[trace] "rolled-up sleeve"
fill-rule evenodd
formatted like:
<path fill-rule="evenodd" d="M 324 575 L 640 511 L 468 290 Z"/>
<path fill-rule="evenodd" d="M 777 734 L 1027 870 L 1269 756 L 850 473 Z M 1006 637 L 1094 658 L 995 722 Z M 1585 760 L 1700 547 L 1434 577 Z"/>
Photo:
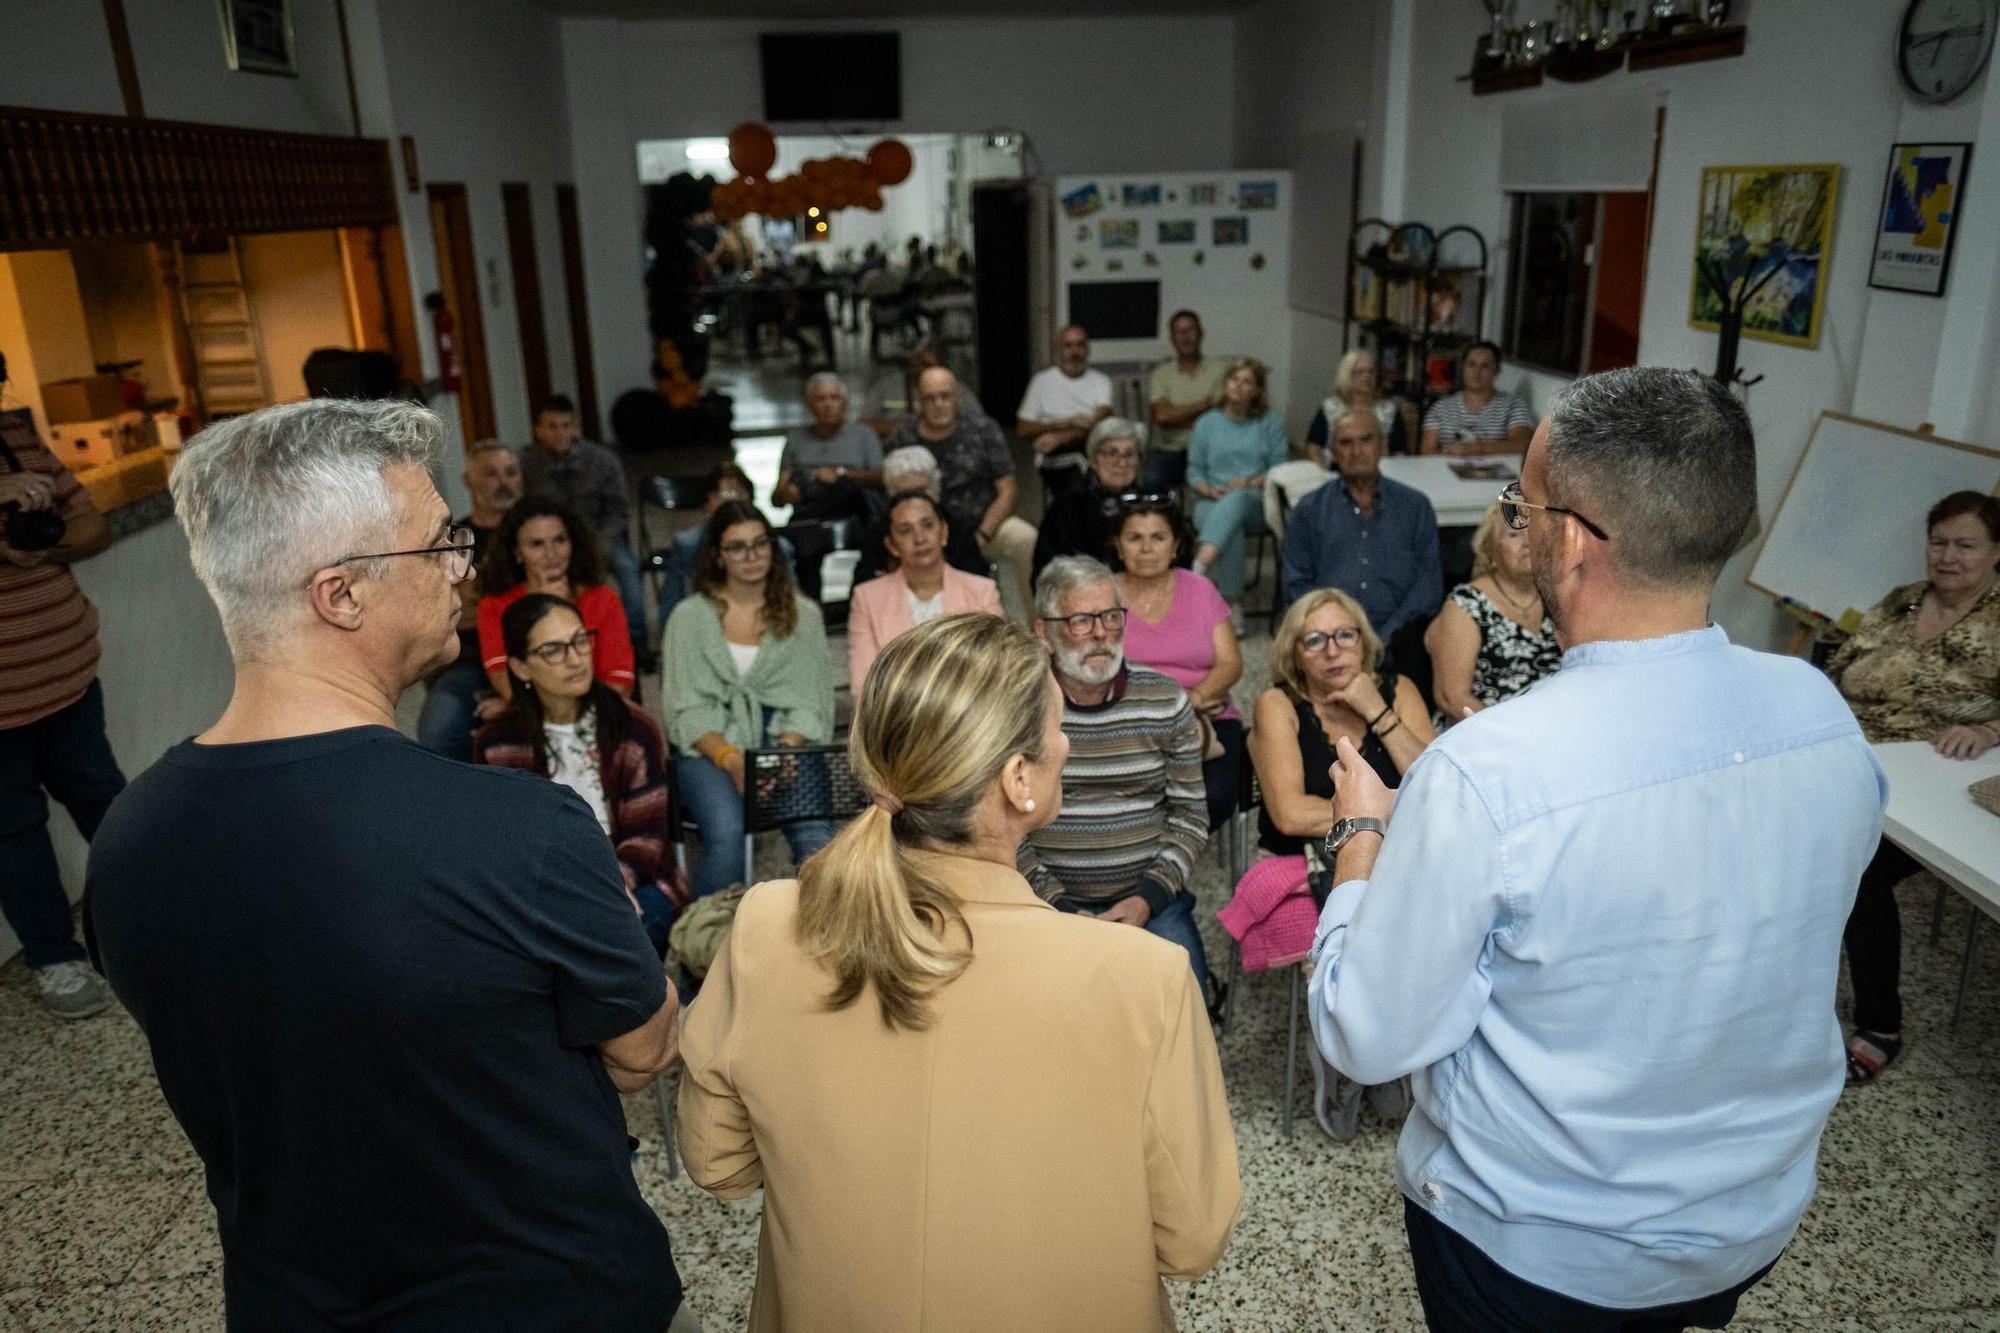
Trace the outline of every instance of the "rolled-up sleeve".
<path fill-rule="evenodd" d="M 1329 1063 L 1363 1085 L 1382 1084 L 1453 1054 L 1471 1038 L 1490 994 L 1489 953 L 1493 939 L 1505 930 L 1511 917 L 1503 845 L 1496 822 L 1475 786 L 1448 756 L 1432 753 L 1414 763 L 1401 789 L 1389 833 L 1369 879 L 1344 881 L 1333 890 L 1323 910 L 1315 944 L 1309 1010 L 1315 1039 Z"/>

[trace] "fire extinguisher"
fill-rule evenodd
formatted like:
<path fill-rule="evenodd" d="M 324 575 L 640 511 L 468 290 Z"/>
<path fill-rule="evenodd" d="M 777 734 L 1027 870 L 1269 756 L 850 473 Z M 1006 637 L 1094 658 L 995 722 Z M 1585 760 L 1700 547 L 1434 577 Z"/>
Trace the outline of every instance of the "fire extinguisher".
<path fill-rule="evenodd" d="M 430 312 L 439 373 L 438 386 L 441 391 L 454 393 L 460 390 L 462 383 L 462 370 L 455 338 L 455 322 L 440 292 L 433 292 L 425 297 L 425 308 Z"/>

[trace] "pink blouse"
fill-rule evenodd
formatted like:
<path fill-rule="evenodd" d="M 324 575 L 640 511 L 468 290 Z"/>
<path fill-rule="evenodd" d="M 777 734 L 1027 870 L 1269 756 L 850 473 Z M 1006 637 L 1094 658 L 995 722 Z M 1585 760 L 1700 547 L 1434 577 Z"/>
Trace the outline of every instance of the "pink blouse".
<path fill-rule="evenodd" d="M 1187 690 L 1199 683 L 1214 666 L 1214 626 L 1229 620 L 1229 605 L 1210 581 L 1185 569 L 1174 569 L 1174 593 L 1166 615 L 1157 622 L 1148 622 L 1135 611 L 1128 613 L 1124 643 L 1127 659 L 1169 676 Z M 1225 719 L 1241 719 L 1232 697 L 1219 717 Z"/>

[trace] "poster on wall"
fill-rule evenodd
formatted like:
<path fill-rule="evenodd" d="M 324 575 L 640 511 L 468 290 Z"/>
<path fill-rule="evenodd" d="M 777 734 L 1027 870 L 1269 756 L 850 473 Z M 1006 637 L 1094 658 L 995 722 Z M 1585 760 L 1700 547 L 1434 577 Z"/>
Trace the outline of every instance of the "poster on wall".
<path fill-rule="evenodd" d="M 1840 173 L 1838 164 L 1705 167 L 1702 173 L 1694 272 L 1691 279 L 1690 324 L 1697 328 L 1719 332 L 1723 301 L 1703 272 L 1722 277 L 1731 293 L 1748 293 L 1743 305 L 1742 336 L 1795 346 L 1816 347 L 1826 292 L 1822 277 L 1830 252 Z"/>
<path fill-rule="evenodd" d="M 1167 220 L 1163 219 L 1158 222 L 1157 242 L 1162 245 L 1177 244 L 1194 244 L 1197 240 L 1196 222 L 1191 219 Z"/>
<path fill-rule="evenodd" d="M 1955 238 L 1958 209 L 1972 145 L 1968 143 L 1922 144 L 1906 143 L 1892 146 L 1873 252 L 1869 286 L 1936 296 L 1944 292 Z"/>
<path fill-rule="evenodd" d="M 1104 200 L 1096 184 L 1092 181 L 1063 195 L 1061 201 L 1062 207 L 1067 215 L 1074 218 L 1086 217 L 1104 208 Z"/>
<path fill-rule="evenodd" d="M 1100 221 L 1100 244 L 1105 249 L 1130 249 L 1138 247 L 1140 239 L 1140 222 L 1136 219 L 1116 219 L 1108 218 Z"/>
<path fill-rule="evenodd" d="M 1158 206 L 1161 200 L 1161 185 L 1156 182 L 1144 184 L 1124 183 L 1122 190 L 1122 199 L 1124 207 Z"/>
<path fill-rule="evenodd" d="M 1212 244 L 1218 247 L 1227 246 L 1239 246 L 1248 244 L 1248 219 L 1240 217 L 1218 217 L 1213 220 Z"/>
<path fill-rule="evenodd" d="M 1278 187 L 1276 181 L 1241 182 L 1238 192 L 1238 206 L 1247 211 L 1273 211 L 1277 206 Z"/>

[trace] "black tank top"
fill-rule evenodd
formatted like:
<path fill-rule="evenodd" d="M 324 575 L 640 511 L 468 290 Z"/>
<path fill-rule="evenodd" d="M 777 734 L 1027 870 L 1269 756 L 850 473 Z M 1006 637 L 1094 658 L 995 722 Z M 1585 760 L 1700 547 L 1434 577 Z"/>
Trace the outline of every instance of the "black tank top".
<path fill-rule="evenodd" d="M 1310 701 L 1294 700 L 1298 723 L 1298 740 L 1304 772 L 1304 789 L 1308 795 L 1331 799 L 1335 791 L 1331 769 L 1336 760 L 1334 745 L 1328 738 Z M 1279 831 L 1271 820 L 1267 804 L 1259 809 L 1260 846 L 1277 855 L 1303 855 L 1307 839 L 1287 835 Z M 1370 729 L 1359 748 L 1359 753 L 1390 789 L 1399 786 L 1400 777 L 1381 739 Z M 1394 702 L 1398 676 L 1386 672 L 1377 679 L 1383 699 Z"/>

